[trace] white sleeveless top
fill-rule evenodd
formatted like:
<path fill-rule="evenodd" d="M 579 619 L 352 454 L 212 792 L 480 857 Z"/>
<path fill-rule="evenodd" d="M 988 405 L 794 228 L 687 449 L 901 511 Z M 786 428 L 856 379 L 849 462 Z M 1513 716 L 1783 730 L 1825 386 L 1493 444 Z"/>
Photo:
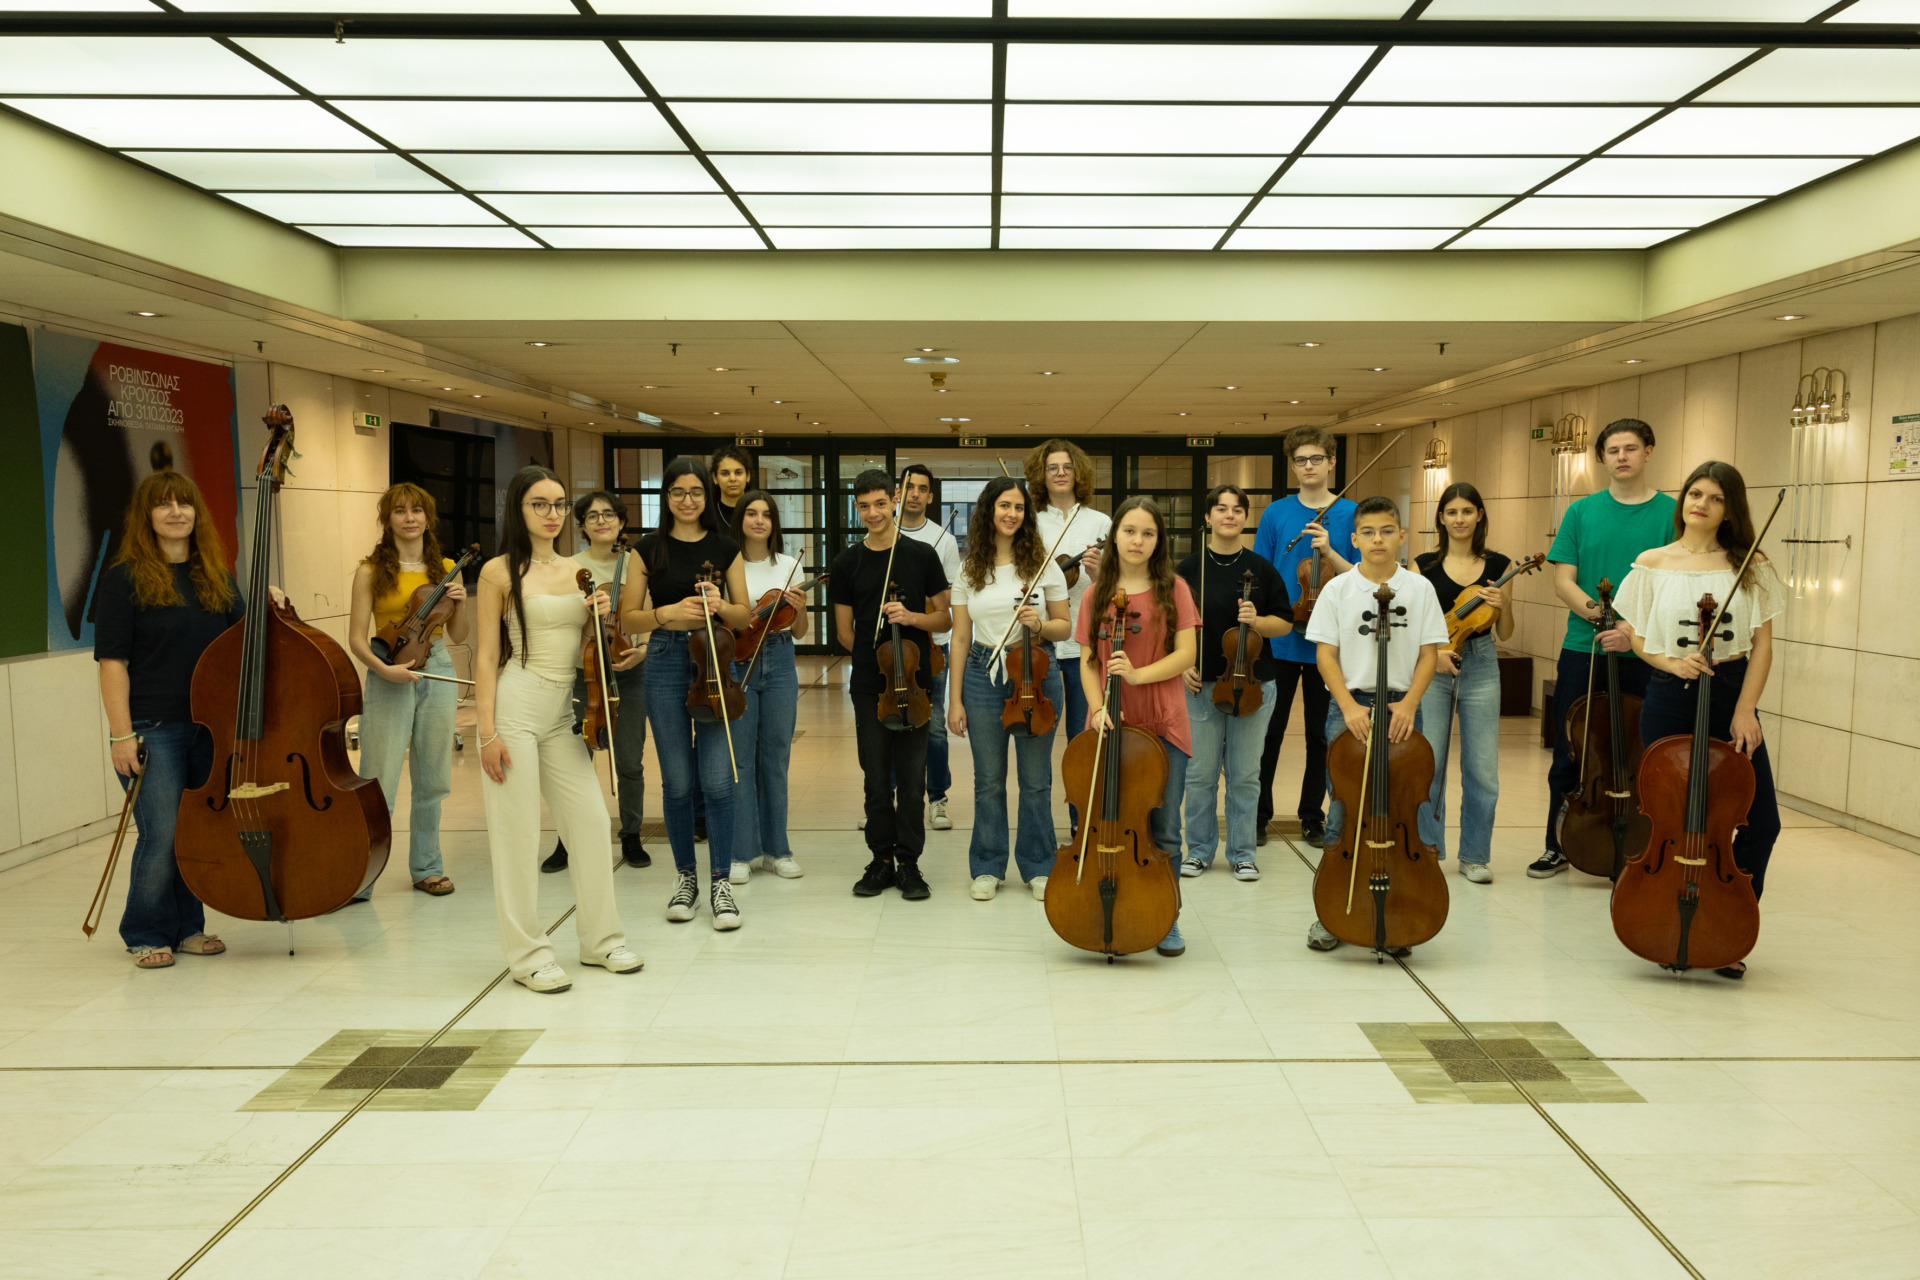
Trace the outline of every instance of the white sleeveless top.
<path fill-rule="evenodd" d="M 1682 657 L 1699 641 L 1698 603 L 1703 594 L 1711 594 L 1717 604 L 1725 605 L 1734 580 L 1734 569 L 1687 571 L 1649 568 L 1635 565 L 1622 582 L 1614 600 L 1617 611 L 1643 640 L 1646 653 Z M 1717 642 L 1713 655 L 1718 661 L 1748 655 L 1755 629 L 1785 612 L 1786 594 L 1771 561 L 1751 565 L 1748 583 L 1735 597 L 1721 630 L 1731 630 L 1734 638 Z M 1684 648 L 1676 643 L 1683 636 L 1690 641 Z"/>
<path fill-rule="evenodd" d="M 553 681 L 571 684 L 577 666 L 588 614 L 584 594 L 528 594 L 523 596 L 527 624 L 525 669 L 531 673 Z M 521 663 L 521 636 L 518 621 L 509 614 L 507 632 L 515 650 L 507 664 L 517 666 Z"/>

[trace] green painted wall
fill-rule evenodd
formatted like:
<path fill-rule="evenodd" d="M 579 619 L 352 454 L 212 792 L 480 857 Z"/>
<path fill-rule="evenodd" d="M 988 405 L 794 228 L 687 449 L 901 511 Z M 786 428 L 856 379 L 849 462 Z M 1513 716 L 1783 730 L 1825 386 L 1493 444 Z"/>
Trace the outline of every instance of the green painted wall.
<path fill-rule="evenodd" d="M 13 485 L 13 535 L 10 556 L 16 568 L 14 586 L 7 606 L 0 610 L 0 658 L 44 652 L 47 646 L 45 506 L 41 481 L 42 457 L 30 345 L 26 328 L 0 322 L 0 473 L 27 480 Z"/>

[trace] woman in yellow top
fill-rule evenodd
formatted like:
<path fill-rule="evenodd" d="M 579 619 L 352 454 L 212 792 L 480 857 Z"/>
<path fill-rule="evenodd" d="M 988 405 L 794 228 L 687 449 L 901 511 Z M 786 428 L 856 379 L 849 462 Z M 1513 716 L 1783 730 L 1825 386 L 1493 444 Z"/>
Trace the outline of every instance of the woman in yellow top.
<path fill-rule="evenodd" d="M 349 648 L 368 671 L 360 728 L 361 774 L 378 781 L 391 810 L 397 793 L 403 760 L 410 758 L 411 806 L 408 865 L 413 888 L 437 897 L 453 892 L 454 884 L 443 872 L 440 838 L 440 804 L 450 791 L 453 735 L 459 686 L 440 680 L 424 680 L 413 667 L 383 663 L 370 646 L 370 637 L 405 614 L 414 589 L 436 582 L 453 568 L 453 561 L 442 556 L 437 536 L 437 512 L 433 498 L 417 485 L 403 483 L 392 486 L 378 502 L 379 543 L 358 567 L 353 580 Z M 443 632 L 436 628 L 423 671 L 451 677 L 454 670 L 446 652 L 446 642 L 464 643 L 471 623 L 462 605 L 467 593 L 458 579 L 446 593 L 457 609 Z"/>

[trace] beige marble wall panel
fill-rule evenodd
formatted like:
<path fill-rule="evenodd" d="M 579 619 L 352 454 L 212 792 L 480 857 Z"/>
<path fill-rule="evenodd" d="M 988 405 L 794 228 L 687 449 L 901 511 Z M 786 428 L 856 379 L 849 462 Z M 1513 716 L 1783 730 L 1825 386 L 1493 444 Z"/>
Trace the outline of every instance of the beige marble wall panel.
<path fill-rule="evenodd" d="M 389 423 L 398 422 L 411 425 L 430 426 L 430 403 L 426 396 L 415 393 L 394 389 L 389 392 Z"/>
<path fill-rule="evenodd" d="M 1525 497 L 1528 491 L 1531 442 L 1529 438 L 1533 422 L 1529 405 L 1524 402 L 1502 407 L 1499 431 L 1501 475 L 1500 497 Z"/>
<path fill-rule="evenodd" d="M 293 461 L 287 487 L 328 490 L 339 487 L 338 462 L 338 426 L 333 379 L 327 374 L 276 364 L 270 368 L 271 396 L 276 402 L 286 404 L 295 419 L 295 448 L 301 456 Z M 260 443 L 242 451 L 249 467 L 258 461 Z M 265 442 L 257 412 L 250 416 L 256 442 Z M 242 440 L 246 440 L 246 422 L 243 418 Z"/>
<path fill-rule="evenodd" d="M 1781 693 L 1780 711 L 1787 716 L 1846 730 L 1853 728 L 1853 700 L 1856 672 L 1856 655 L 1852 649 L 1783 642 L 1776 642 L 1776 661 L 1768 686 L 1778 685 Z"/>
<path fill-rule="evenodd" d="M 389 484 L 391 450 L 389 432 L 391 396 L 386 388 L 368 384 L 341 380 L 336 386 L 337 483 L 339 488 L 377 493 L 383 492 Z M 369 428 L 362 424 L 366 413 L 380 418 L 381 425 Z"/>
<path fill-rule="evenodd" d="M 1820 652 L 1817 647 L 1800 645 L 1787 641 L 1775 639 L 1773 651 L 1773 666 L 1757 705 L 1758 710 L 1778 714 L 1783 710 L 1783 688 L 1791 681 L 1787 670 L 1797 656 L 1809 651 Z"/>
<path fill-rule="evenodd" d="M 1871 415 L 1856 415 L 1856 422 L 1869 422 L 1871 427 L 1867 449 L 1867 473 L 1869 480 L 1893 479 L 1889 464 L 1894 434 L 1893 417 L 1920 414 L 1920 314 L 1881 323 L 1876 328 L 1874 367 L 1875 396 Z M 1907 423 L 1902 429 L 1910 440 L 1920 435 L 1920 423 Z M 1920 471 L 1910 478 L 1920 479 Z"/>
<path fill-rule="evenodd" d="M 1759 490 L 1787 485 L 1791 475 L 1789 412 L 1801 372 L 1801 343 L 1793 342 L 1744 353 L 1740 356 L 1735 449 L 1731 459 L 1757 498 Z"/>
<path fill-rule="evenodd" d="M 1866 325 L 1807 339 L 1803 345 L 1802 371 L 1810 373 L 1822 367 L 1844 370 L 1848 376 L 1850 421 L 1830 462 L 1830 479 L 1845 482 L 1869 479 L 1868 453 L 1876 395 L 1876 325 Z"/>
<path fill-rule="evenodd" d="M 1906 657 L 1920 657 L 1920 595 L 1910 589 L 1915 565 L 1920 563 L 1920 485 L 1890 481 L 1866 485 L 1864 533 L 1856 544 L 1863 544 L 1860 581 L 1875 590 L 1871 606 L 1860 611 L 1857 647 L 1874 652 Z M 1844 492 L 1861 486 L 1840 486 Z"/>
<path fill-rule="evenodd" d="M 1640 410 L 1640 378 L 1627 377 L 1593 387 L 1594 400 L 1589 429 L 1590 435 L 1606 424 L 1624 417 L 1642 417 Z"/>
<path fill-rule="evenodd" d="M 1505 497 L 1504 474 L 1504 409 L 1497 408 L 1482 411 L 1474 415 L 1472 431 L 1475 442 L 1475 472 L 1470 478 L 1488 499 Z"/>
<path fill-rule="evenodd" d="M 1676 488 L 1692 468 L 1709 459 L 1731 460 L 1735 456 L 1736 409 L 1738 397 L 1740 356 L 1729 356 L 1687 366 L 1683 436 L 1683 459 L 1673 483 Z"/>
<path fill-rule="evenodd" d="M 1787 717 L 1782 720 L 1781 740 L 1784 747 L 1785 766 L 1775 765 L 1775 778 L 1778 789 L 1828 807 L 1845 811 L 1848 797 L 1848 761 L 1853 739 L 1852 734 L 1821 724 Z"/>
<path fill-rule="evenodd" d="M 15 772 L 19 802 L 19 844 L 25 844 L 68 831 L 105 816 L 106 810 L 101 774 L 104 743 L 100 718 L 89 710 L 76 715 L 75 709 L 97 707 L 99 697 L 96 667 L 89 651 L 75 651 L 33 661 L 11 664 L 9 689 L 13 740 L 32 743 L 32 751 L 16 752 Z"/>
<path fill-rule="evenodd" d="M 1563 411 L 1561 407 L 1563 396 L 1537 398 L 1528 404 L 1528 429 L 1526 443 L 1526 496 L 1551 495 L 1556 465 L 1550 443 L 1554 429 Z M 1532 428 L 1544 429 L 1547 437 L 1539 442 L 1531 439 Z"/>
<path fill-rule="evenodd" d="M 1781 716 L 1764 708 L 1757 709 L 1757 717 L 1761 725 L 1763 739 L 1768 749 L 1771 766 L 1775 776 L 1777 790 L 1782 787 L 1780 780 L 1784 767 L 1784 723 Z"/>
<path fill-rule="evenodd" d="M 288 487 L 279 494 L 280 525 L 274 577 L 305 622 L 314 623 L 323 618 L 344 615 L 349 609 L 348 581 L 342 573 L 342 534 L 338 493 Z"/>
<path fill-rule="evenodd" d="M 1871 608 L 1863 608 L 1865 584 L 1886 581 L 1872 577 L 1868 557 L 1872 545 L 1863 539 L 1867 505 L 1874 485 L 1838 484 L 1828 488 L 1829 510 L 1825 537 L 1832 539 L 1852 538 L 1851 548 L 1843 543 L 1803 549 L 1802 567 L 1813 565 L 1816 552 L 1820 573 L 1818 590 L 1810 584 L 1802 597 L 1790 592 L 1784 625 L 1776 625 L 1776 634 L 1794 640 L 1852 649 L 1859 642 L 1860 626 L 1883 610 L 1879 595 Z M 1766 553 L 1774 557 L 1783 582 L 1787 582 L 1791 548 L 1782 545 L 1789 513 L 1784 509 L 1768 539 Z M 1756 520 L 1764 517 L 1764 507 L 1756 515 Z"/>
<path fill-rule="evenodd" d="M 1920 697 L 1913 696 L 1920 687 L 1920 660 L 1861 651 L 1856 656 L 1856 672 L 1853 691 L 1851 725 L 1856 733 L 1920 749 Z"/>
<path fill-rule="evenodd" d="M 1914 786 L 1914 779 L 1920 775 L 1920 749 L 1863 737 L 1849 757 L 1849 781 L 1845 811 L 1866 820 L 1909 833 L 1920 830 L 1920 787 Z"/>
<path fill-rule="evenodd" d="M 1437 433 L 1448 441 L 1449 455 L 1448 477 L 1450 482 L 1463 480 L 1480 487 L 1479 449 L 1476 416 L 1468 415 L 1444 420 L 1438 424 Z"/>
<path fill-rule="evenodd" d="M 20 828 L 19 788 L 16 773 L 16 754 L 12 716 L 0 717 L 0 850 L 11 850 L 21 845 Z M 18 664 L 0 664 L 0 697 L 10 708 L 12 701 L 11 673 Z"/>
<path fill-rule="evenodd" d="M 1685 438 L 1688 369 L 1683 367 L 1646 374 L 1639 379 L 1640 418 L 1652 427 L 1656 438 L 1656 447 L 1648 472 L 1649 483 L 1671 493 L 1690 470 L 1689 453 Z"/>
<path fill-rule="evenodd" d="M 581 429 L 567 429 L 556 434 L 565 434 L 568 439 L 568 455 L 571 459 L 571 476 L 575 492 L 585 492 L 604 486 L 603 468 L 604 460 L 603 437 Z M 560 447 L 556 439 L 556 450 Z"/>

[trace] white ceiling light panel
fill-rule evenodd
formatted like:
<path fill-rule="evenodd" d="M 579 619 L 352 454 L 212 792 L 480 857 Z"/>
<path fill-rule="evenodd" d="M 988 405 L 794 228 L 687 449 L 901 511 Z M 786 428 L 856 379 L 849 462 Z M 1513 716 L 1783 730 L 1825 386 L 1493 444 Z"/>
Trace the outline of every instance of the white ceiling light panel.
<path fill-rule="evenodd" d="M 0 36 L 0 94 L 167 94 L 283 96 L 293 92 L 278 81 L 210 39 L 106 37 Z"/>
<path fill-rule="evenodd" d="M 933 43 L 918 44 L 721 41 L 629 41 L 622 44 L 657 91 L 666 98 L 778 98 L 990 99 L 992 95 L 992 46 L 988 44 Z"/>
<path fill-rule="evenodd" d="M 1210 250 L 1222 234 L 1223 228 L 1132 228 L 1002 227 L 1001 242 L 1002 249 Z"/>
<path fill-rule="evenodd" d="M 217 100 L 170 99 L 0 98 L 8 106 L 107 147 L 142 148 L 151 147 L 269 149 L 275 148 L 360 149 L 378 148 L 375 142 L 315 104 L 295 99 Z"/>
<path fill-rule="evenodd" d="M 1748 49 L 1629 47 L 1507 47 L 1400 46 L 1393 48 L 1355 93 L 1353 102 L 1667 102 L 1688 93 L 1753 51 Z"/>
<path fill-rule="evenodd" d="M 1644 195 L 1648 196 L 1731 195 L 1770 196 L 1789 190 L 1854 162 L 1851 158 L 1790 158 L 1744 157 L 1633 158 L 1608 156 L 1595 158 L 1542 189 L 1542 195 Z"/>
<path fill-rule="evenodd" d="M 788 194 L 784 195 L 756 195 L 746 202 L 756 218 L 765 225 L 861 226 L 988 226 L 991 219 L 990 197 L 983 195 L 838 195 Z"/>
<path fill-rule="evenodd" d="M 1348 107 L 1339 111 L 1313 144 L 1311 154 L 1423 154 L 1560 155 L 1593 151 L 1653 114 L 1653 107 L 1492 107 Z"/>
<path fill-rule="evenodd" d="M 290 223 L 499 225 L 502 220 L 460 194 L 269 192 L 230 194 L 228 198 L 279 220 Z"/>
<path fill-rule="evenodd" d="M 1779 49 L 1705 93 L 1698 101 L 1707 103 L 1756 102 L 1911 102 L 1920 97 L 1920 49 Z"/>
<path fill-rule="evenodd" d="M 644 97 L 643 93 L 602 42 L 558 40 L 356 40 L 244 38 L 236 42 L 316 95 L 327 96 L 393 95 L 432 96 Z"/>
<path fill-rule="evenodd" d="M 1247 226 L 1340 228 L 1345 227 L 1458 227 L 1469 225 L 1501 206 L 1506 196 L 1285 196 L 1267 196 L 1248 219 Z"/>
<path fill-rule="evenodd" d="M 1576 8 L 1561 0 L 1437 0 L 1420 15 L 1424 18 L 1543 19 L 1717 21 L 1805 21 L 1832 5 L 1830 0 L 1582 0 Z"/>
<path fill-rule="evenodd" d="M 1248 203 L 1245 196 L 1060 195 L 1040 196 L 1005 195 L 1001 203 L 1002 225 L 1083 227 L 1116 226 L 1184 227 L 1200 226 L 1224 229 Z"/>
<path fill-rule="evenodd" d="M 1867 107 L 1683 107 L 1624 141 L 1612 154 L 1757 155 L 1838 155 L 1861 156 L 1875 154 L 1920 135 L 1920 108 Z"/>
<path fill-rule="evenodd" d="M 1372 51 L 1370 47 L 1239 45 L 1083 45 L 1011 43 L 1007 59 L 1007 95 L 1009 99 L 1054 100 L 1193 100 L 1326 102 L 1335 99 Z"/>
<path fill-rule="evenodd" d="M 447 226 L 442 227 L 301 225 L 300 229 L 341 246 L 370 247 L 480 249 L 539 249 L 537 242 L 510 226 L 477 227 Z"/>
<path fill-rule="evenodd" d="M 328 191 L 443 191 L 446 185 L 403 158 L 386 152 L 206 152 L 128 151 L 128 157 L 206 189 L 224 191 L 271 190 Z"/>
<path fill-rule="evenodd" d="M 340 109 L 403 149 L 517 150 L 683 150 L 678 137 L 649 102 L 491 102 L 355 101 L 338 104 Z"/>
<path fill-rule="evenodd" d="M 1523 201 L 1489 221 L 1489 227 L 1512 228 L 1573 227 L 1695 227 L 1759 203 L 1756 199 L 1693 197 L 1657 198 L 1535 197 Z"/>
<path fill-rule="evenodd" d="M 112 11 L 119 12 L 153 12 L 153 7 L 149 0 L 0 0 L 0 12 L 37 12 L 41 11 L 68 12 Z"/>
<path fill-rule="evenodd" d="M 1226 249 L 1277 251 L 1421 251 L 1434 249 L 1458 229 L 1295 228 L 1256 228 L 1242 226 L 1225 245 Z"/>
<path fill-rule="evenodd" d="M 734 203 L 722 194 L 495 194 L 487 196 L 487 202 L 522 224 L 561 225 L 745 225 Z"/>
<path fill-rule="evenodd" d="M 765 244 L 751 228 L 746 226 L 724 227 L 538 227 L 529 228 L 557 249 L 685 250 L 764 250 Z"/>
<path fill-rule="evenodd" d="M 674 192 L 711 193 L 719 187 L 701 163 L 690 154 L 493 154 L 420 152 L 418 158 L 457 183 L 473 191 L 630 192 Z"/>
<path fill-rule="evenodd" d="M 854 155 L 724 154 L 711 158 L 737 192 L 845 192 L 908 193 L 931 192 L 986 193 L 991 191 L 991 158 L 979 155 Z"/>
<path fill-rule="evenodd" d="M 992 109 L 986 105 L 777 102 L 761 103 L 684 102 L 675 105 L 676 114 L 701 147 L 710 151 L 934 152 L 985 152 L 991 148 Z"/>
<path fill-rule="evenodd" d="M 1830 21 L 1859 23 L 1904 22 L 1920 23 L 1920 0 L 1857 0 L 1854 4 L 1833 17 Z"/>
<path fill-rule="evenodd" d="M 991 17 L 993 0 L 595 0 L 594 11 L 604 14 L 750 15 L 823 17 Z"/>
<path fill-rule="evenodd" d="M 1537 229 L 1487 228 L 1469 232 L 1447 247 L 1451 249 L 1548 250 L 1579 249 L 1642 249 L 1686 233 L 1684 229 Z"/>
<path fill-rule="evenodd" d="M 1002 191 L 1047 193 L 1206 194 L 1237 193 L 1247 197 L 1262 186 L 1280 162 L 1273 156 L 1008 156 L 1003 159 Z"/>
<path fill-rule="evenodd" d="M 945 250 L 976 250 L 990 247 L 990 230 L 983 227 L 770 227 L 767 232 L 778 248 L 786 250 L 940 249 Z"/>
<path fill-rule="evenodd" d="M 1274 189 L 1276 193 L 1303 194 L 1518 194 L 1530 189 L 1573 162 L 1575 156 L 1497 157 L 1459 156 L 1381 156 L 1347 157 L 1305 155 L 1288 169 Z"/>
<path fill-rule="evenodd" d="M 1400 18 L 1408 6 L 1400 0 L 1010 0 L 1010 17 L 1222 18 Z"/>
<path fill-rule="evenodd" d="M 442 14 L 467 16 L 491 14 L 576 14 L 580 11 L 568 0 L 353 0 L 351 12 L 360 13 Z M 315 11 L 313 0 L 172 0 L 178 7 L 188 12 L 228 12 L 309 13 Z"/>
<path fill-rule="evenodd" d="M 1292 150 L 1322 113 L 1319 107 L 1008 105 L 1005 116 L 1005 150 L 1013 153 L 1131 153 L 1283 155 Z"/>

